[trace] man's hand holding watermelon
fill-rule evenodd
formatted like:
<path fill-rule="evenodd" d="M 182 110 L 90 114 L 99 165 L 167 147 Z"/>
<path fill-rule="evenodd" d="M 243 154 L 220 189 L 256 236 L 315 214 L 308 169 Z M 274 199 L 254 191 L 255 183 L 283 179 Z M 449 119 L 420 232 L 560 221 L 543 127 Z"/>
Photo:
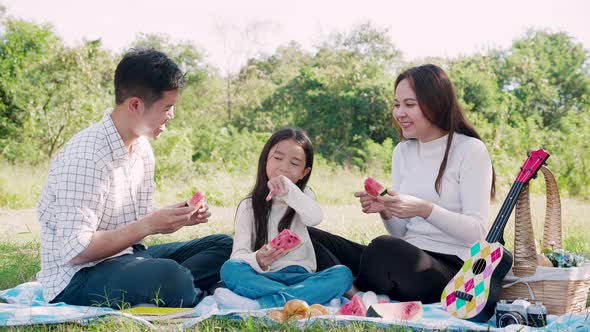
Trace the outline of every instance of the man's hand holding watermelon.
<path fill-rule="evenodd" d="M 208 222 L 208 219 L 211 215 L 205 195 L 201 192 L 197 191 L 190 200 L 186 202 L 186 206 L 192 206 L 197 211 L 192 214 L 187 225 L 195 225 Z"/>
<path fill-rule="evenodd" d="M 141 226 L 141 232 L 133 232 L 139 237 L 138 240 L 142 240 L 149 235 L 158 234 L 169 234 L 175 232 L 186 225 L 194 211 L 193 207 L 185 207 L 184 202 L 158 209 L 139 220 L 137 225 Z M 95 257 L 85 258 L 83 259 L 71 261 L 74 264 L 80 264 L 95 260 Z"/>
<path fill-rule="evenodd" d="M 198 192 L 189 201 L 178 203 L 155 211 L 142 219 L 146 229 L 146 236 L 154 234 L 168 234 L 173 233 L 185 226 L 190 226 L 208 222 L 208 219 L 211 215 L 205 197 L 202 193 Z"/>

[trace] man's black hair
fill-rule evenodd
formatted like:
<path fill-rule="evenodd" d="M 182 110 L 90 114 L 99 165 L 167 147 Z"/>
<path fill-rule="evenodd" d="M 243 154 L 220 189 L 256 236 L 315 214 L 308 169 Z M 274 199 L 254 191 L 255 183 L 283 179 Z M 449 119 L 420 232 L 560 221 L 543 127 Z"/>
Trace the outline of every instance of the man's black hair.
<path fill-rule="evenodd" d="M 174 62 L 163 53 L 152 49 L 130 49 L 123 57 L 117 66 L 115 73 L 114 86 L 115 84 L 115 100 L 117 105 L 122 104 L 128 97 L 140 97 L 147 107 L 162 97 L 163 92 L 171 90 L 181 89 L 186 84 L 186 80 L 185 76 Z"/>

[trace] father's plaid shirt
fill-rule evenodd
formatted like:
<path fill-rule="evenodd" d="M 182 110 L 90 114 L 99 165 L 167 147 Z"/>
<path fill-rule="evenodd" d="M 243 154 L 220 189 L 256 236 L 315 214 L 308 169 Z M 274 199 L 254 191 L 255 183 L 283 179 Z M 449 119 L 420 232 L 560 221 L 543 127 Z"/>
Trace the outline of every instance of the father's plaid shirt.
<path fill-rule="evenodd" d="M 36 277 L 42 283 L 45 301 L 51 301 L 67 286 L 76 272 L 85 267 L 94 266 L 97 262 L 75 266 L 67 263 L 87 248 L 95 231 L 104 230 L 111 230 L 135 221 L 152 211 L 155 188 L 154 179 L 154 158 L 150 143 L 146 138 L 141 138 L 132 145 L 131 154 L 127 150 L 110 116 L 110 111 L 101 121 L 75 135 L 56 156 L 51 164 L 48 176 L 38 204 L 38 215 L 41 226 L 41 270 Z M 133 252 L 130 247 L 112 257 Z"/>

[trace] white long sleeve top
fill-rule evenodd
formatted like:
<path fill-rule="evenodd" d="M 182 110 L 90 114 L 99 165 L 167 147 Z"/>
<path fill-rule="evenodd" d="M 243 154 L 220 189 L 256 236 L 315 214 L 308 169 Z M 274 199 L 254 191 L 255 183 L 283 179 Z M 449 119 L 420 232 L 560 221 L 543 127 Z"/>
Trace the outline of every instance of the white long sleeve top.
<path fill-rule="evenodd" d="M 290 229 L 302 239 L 302 245 L 276 261 L 265 271 L 260 267 L 256 259 L 256 251 L 251 250 L 255 233 L 254 229 L 254 217 L 251 198 L 244 199 L 237 207 L 234 242 L 231 258 L 241 260 L 247 263 L 259 273 L 275 272 L 292 265 L 298 265 L 310 272 L 315 272 L 317 265 L 314 251 L 307 228 L 307 226 L 316 226 L 323 220 L 323 213 L 312 191 L 306 187 L 303 192 L 293 183 L 285 178 L 286 193 L 280 196 L 273 197 L 271 210 L 268 222 L 268 242 L 278 235 L 278 224 L 289 206 L 296 211 Z"/>
<path fill-rule="evenodd" d="M 422 249 L 439 253 L 455 255 L 464 260 L 468 255 L 468 250 L 473 243 L 484 238 L 486 234 L 490 207 L 490 191 L 492 179 L 492 166 L 490 157 L 484 143 L 478 139 L 455 133 L 449 153 L 447 164 L 442 180 L 442 189 L 440 195 L 435 191 L 435 183 L 440 165 L 444 156 L 448 135 L 423 144 L 417 140 L 409 140 L 399 143 L 394 149 L 392 160 L 392 189 L 396 192 L 414 196 L 432 202 L 433 208 L 429 218 L 416 217 L 407 219 L 394 218 L 382 221 L 390 234 L 397 236 Z"/>

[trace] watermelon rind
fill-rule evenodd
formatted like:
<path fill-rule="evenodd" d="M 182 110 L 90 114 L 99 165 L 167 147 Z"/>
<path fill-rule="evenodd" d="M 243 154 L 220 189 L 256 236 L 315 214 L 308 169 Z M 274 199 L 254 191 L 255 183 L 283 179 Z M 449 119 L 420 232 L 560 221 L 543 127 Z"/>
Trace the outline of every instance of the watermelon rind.
<path fill-rule="evenodd" d="M 372 305 L 368 308 L 367 313 L 367 317 L 373 317 L 382 318 L 388 320 L 397 320 L 401 321 L 416 320 L 422 317 L 423 311 L 421 302 L 415 301 L 410 302 L 388 303 L 381 303 Z M 393 311 L 399 311 L 399 309 L 407 309 L 409 308 L 416 308 L 417 310 L 411 315 L 398 312 Z"/>

